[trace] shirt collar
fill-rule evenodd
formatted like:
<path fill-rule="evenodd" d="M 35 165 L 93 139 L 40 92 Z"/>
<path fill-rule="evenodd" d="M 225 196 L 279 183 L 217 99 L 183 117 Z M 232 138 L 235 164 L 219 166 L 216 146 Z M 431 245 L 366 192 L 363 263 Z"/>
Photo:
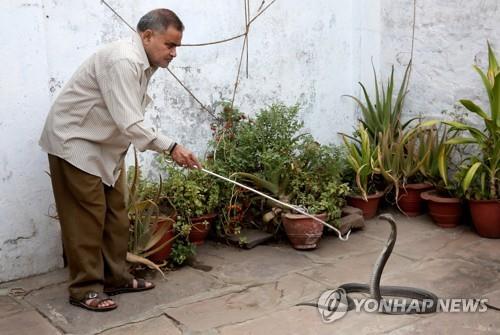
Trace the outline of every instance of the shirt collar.
<path fill-rule="evenodd" d="M 139 34 L 137 33 L 133 33 L 132 42 L 136 48 L 137 51 L 139 55 L 140 59 L 144 66 L 144 70 L 148 72 L 154 73 L 156 70 L 156 68 L 151 66 L 150 64 L 142 42 L 142 40 Z"/>

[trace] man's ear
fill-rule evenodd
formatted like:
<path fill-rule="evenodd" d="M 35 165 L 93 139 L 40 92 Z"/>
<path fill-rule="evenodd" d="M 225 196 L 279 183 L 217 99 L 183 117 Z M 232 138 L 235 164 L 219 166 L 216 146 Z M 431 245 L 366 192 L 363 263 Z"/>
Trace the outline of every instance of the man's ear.
<path fill-rule="evenodd" d="M 150 42 L 153 35 L 153 31 L 150 29 L 146 29 L 145 31 L 140 33 L 141 37 L 143 41 L 143 43 L 148 43 Z"/>

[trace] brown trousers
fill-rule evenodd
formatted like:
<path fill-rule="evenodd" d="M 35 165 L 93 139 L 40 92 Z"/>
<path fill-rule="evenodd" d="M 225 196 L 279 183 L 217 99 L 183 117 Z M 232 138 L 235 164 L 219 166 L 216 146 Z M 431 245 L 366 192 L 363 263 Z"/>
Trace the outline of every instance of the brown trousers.
<path fill-rule="evenodd" d="M 87 291 L 102 292 L 104 286 L 121 286 L 133 279 L 127 270 L 126 255 L 128 247 L 129 225 L 124 196 L 124 180 L 121 176 L 113 188 L 103 184 L 101 178 L 87 173 L 77 168 L 61 158 L 49 154 L 49 163 L 54 196 L 62 233 L 63 246 L 70 274 L 69 292 L 71 297 L 81 300 Z"/>

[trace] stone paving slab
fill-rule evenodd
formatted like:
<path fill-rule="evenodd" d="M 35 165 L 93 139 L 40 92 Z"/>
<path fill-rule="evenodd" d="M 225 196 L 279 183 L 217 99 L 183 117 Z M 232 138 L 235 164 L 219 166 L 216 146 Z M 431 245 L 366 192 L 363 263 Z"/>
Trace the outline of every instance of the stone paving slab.
<path fill-rule="evenodd" d="M 397 254 L 401 254 L 406 253 L 410 257 L 416 259 L 417 253 L 421 256 L 420 260 L 428 258 L 438 258 L 442 257 L 449 258 L 458 257 L 460 252 L 468 249 L 470 245 L 478 241 L 478 235 L 470 230 L 467 226 L 460 228 L 443 228 L 443 233 L 435 236 L 427 241 L 423 240 L 407 242 L 405 246 L 396 251 Z M 424 248 L 427 251 L 423 251 Z"/>
<path fill-rule="evenodd" d="M 156 289 L 139 293 L 124 294 L 113 297 L 119 307 L 114 312 L 98 313 L 87 311 L 69 304 L 67 292 L 65 284 L 55 285 L 33 292 L 24 299 L 35 307 L 55 325 L 67 332 L 77 334 L 90 334 L 131 322 L 139 321 L 159 315 L 163 312 L 157 307 L 189 296 L 194 296 L 199 293 L 222 288 L 225 284 L 210 276 L 206 275 L 199 271 L 187 267 L 169 273 L 167 281 L 155 280 Z"/>
<path fill-rule="evenodd" d="M 308 258 L 317 264 L 328 263 L 343 259 L 349 258 L 369 252 L 378 253 L 383 249 L 384 244 L 380 241 L 370 238 L 358 233 L 354 233 L 350 236 L 348 241 L 341 241 L 335 236 L 323 236 L 317 249 L 310 251 L 294 251 L 298 254 Z"/>
<path fill-rule="evenodd" d="M 33 309 L 22 305 L 13 298 L 8 296 L 0 296 L 0 318 L 3 318 L 13 314 Z"/>
<path fill-rule="evenodd" d="M 342 318 L 331 323 L 323 323 L 320 315 L 315 307 L 297 306 L 282 311 L 278 311 L 262 317 L 253 319 L 245 322 L 218 328 L 220 335 L 259 335 L 263 334 L 284 335 L 292 335 L 290 334 L 302 335 L 358 334 L 360 335 L 367 334 L 372 335 L 392 330 L 411 323 L 418 319 L 414 316 L 404 315 L 398 316 L 378 314 L 358 313 L 348 313 Z"/>
<path fill-rule="evenodd" d="M 500 334 L 500 311 L 489 310 L 481 313 L 437 313 L 427 318 L 423 318 L 411 324 L 388 333 L 392 335 L 419 334 L 444 334 L 463 335 L 478 334 L 482 335 L 491 334 Z M 500 302 L 500 290 L 489 295 L 490 303 L 494 301 Z"/>
<path fill-rule="evenodd" d="M 457 258 L 439 258 L 437 259 L 430 259 L 417 264 L 408 271 L 398 273 L 388 274 L 382 278 L 382 285 L 399 285 L 417 287 L 429 290 L 441 297 L 450 297 L 465 298 L 470 297 L 477 298 L 484 293 L 500 289 L 500 274 L 491 266 L 487 266 L 478 263 Z"/>
<path fill-rule="evenodd" d="M 285 308 L 310 299 L 318 297 L 321 292 L 325 290 L 325 286 L 302 276 L 294 274 L 284 276 L 275 282 L 262 285 L 251 287 L 239 293 L 235 293 L 182 306 L 178 308 L 167 309 L 166 313 L 192 331 L 197 331 L 202 332 L 226 324 L 237 323 L 257 317 L 265 315 L 275 310 Z"/>
<path fill-rule="evenodd" d="M 388 213 L 393 216 L 396 222 L 398 232 L 397 241 L 401 244 L 417 239 L 430 238 L 438 234 L 446 234 L 450 231 L 442 228 L 436 225 L 425 215 L 414 217 L 408 217 L 394 210 L 384 211 L 384 213 Z M 366 228 L 359 232 L 362 235 L 385 242 L 388 238 L 391 230 L 389 223 L 385 220 L 381 220 L 376 217 L 366 222 Z M 463 229 L 461 227 L 457 229 Z"/>
<path fill-rule="evenodd" d="M 237 245 L 241 245 L 243 248 L 248 249 L 254 248 L 256 246 L 265 243 L 273 238 L 273 235 L 262 231 L 257 229 L 251 229 L 243 228 L 239 235 L 228 236 L 228 240 Z"/>
<path fill-rule="evenodd" d="M 164 315 L 139 322 L 119 327 L 101 333 L 98 335 L 138 335 L 136 334 L 145 335 L 181 335 L 182 333 L 180 329 L 176 326 L 174 322 Z"/>
<path fill-rule="evenodd" d="M 54 335 L 63 334 L 58 329 L 51 325 L 51 323 L 34 310 L 17 313 L 6 317 L 0 318 L 0 334 L 5 335 Z"/>
<path fill-rule="evenodd" d="M 328 284 L 331 289 L 335 288 L 342 284 L 354 282 L 361 283 L 368 283 L 373 271 L 373 266 L 376 260 L 379 255 L 379 251 L 376 252 L 353 256 L 335 261 L 330 264 L 319 265 L 307 270 L 299 272 L 309 278 Z M 384 271 L 384 275 L 396 272 L 399 273 L 405 268 L 410 268 L 414 262 L 398 255 L 392 255 L 389 259 Z"/>
<path fill-rule="evenodd" d="M 0 289 L 4 289 L 20 288 L 26 293 L 48 286 L 62 283 L 68 281 L 68 269 L 64 268 L 43 274 L 29 277 L 14 281 L 6 282 L 0 284 Z"/>
<path fill-rule="evenodd" d="M 414 260 L 420 260 L 431 257 L 437 257 L 445 253 L 450 249 L 454 254 L 458 250 L 465 248 L 469 244 L 477 240 L 477 235 L 471 232 L 467 229 L 463 227 L 459 227 L 455 228 L 451 228 L 434 231 L 431 236 L 418 236 L 411 240 L 403 241 L 398 240 L 394 249 L 394 254 L 403 255 Z"/>
<path fill-rule="evenodd" d="M 451 255 L 462 258 L 481 263 L 487 263 L 493 266 L 497 266 L 500 271 L 500 239 L 490 239 L 479 237 L 475 234 L 470 234 L 472 242 L 468 243 L 461 248 L 460 247 L 452 248 L 447 249 L 442 252 L 449 256 Z"/>
<path fill-rule="evenodd" d="M 266 282 L 280 277 L 290 272 L 313 266 L 307 257 L 298 254 L 288 245 L 274 246 L 258 246 L 249 250 L 244 250 L 219 244 L 208 243 L 198 248 L 197 257 L 197 261 L 201 263 L 212 267 L 210 274 L 227 283 L 242 285 L 249 285 L 261 282 Z"/>

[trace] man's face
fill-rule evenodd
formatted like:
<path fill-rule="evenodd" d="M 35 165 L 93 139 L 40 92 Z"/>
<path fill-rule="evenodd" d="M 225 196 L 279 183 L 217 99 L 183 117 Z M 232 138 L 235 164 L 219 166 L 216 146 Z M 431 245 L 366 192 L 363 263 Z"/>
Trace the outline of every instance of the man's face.
<path fill-rule="evenodd" d="M 172 59 L 176 57 L 176 48 L 181 45 L 182 36 L 182 32 L 170 25 L 165 31 L 157 31 L 147 30 L 140 33 L 145 51 L 147 55 L 151 66 L 166 68 L 172 60 Z"/>

